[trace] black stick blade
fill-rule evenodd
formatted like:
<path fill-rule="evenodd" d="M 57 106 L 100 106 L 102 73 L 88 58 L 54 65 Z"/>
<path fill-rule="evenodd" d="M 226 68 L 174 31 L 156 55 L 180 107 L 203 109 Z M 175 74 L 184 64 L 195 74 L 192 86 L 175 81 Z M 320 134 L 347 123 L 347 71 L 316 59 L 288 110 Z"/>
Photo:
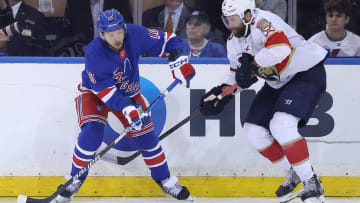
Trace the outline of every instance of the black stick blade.
<path fill-rule="evenodd" d="M 19 195 L 17 199 L 17 203 L 51 203 L 49 202 L 53 199 L 51 198 L 52 199 L 47 198 L 43 199 L 36 199 L 28 197 L 23 195 Z"/>

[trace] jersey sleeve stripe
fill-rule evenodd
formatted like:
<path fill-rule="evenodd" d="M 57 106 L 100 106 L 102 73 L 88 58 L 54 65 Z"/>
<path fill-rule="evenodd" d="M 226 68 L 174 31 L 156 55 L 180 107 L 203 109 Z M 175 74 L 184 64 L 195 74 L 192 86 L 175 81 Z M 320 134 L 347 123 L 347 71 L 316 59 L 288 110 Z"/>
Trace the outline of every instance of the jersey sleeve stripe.
<path fill-rule="evenodd" d="M 114 95 L 116 91 L 116 87 L 114 86 L 106 88 L 99 92 L 94 92 L 96 91 L 92 90 L 95 95 L 99 98 L 105 103 Z"/>
<path fill-rule="evenodd" d="M 92 93 L 91 90 L 85 87 L 84 88 L 80 82 L 78 85 L 78 89 L 80 93 Z"/>
<path fill-rule="evenodd" d="M 230 67 L 230 71 L 235 72 L 236 72 L 237 69 L 235 68 Z"/>
<path fill-rule="evenodd" d="M 280 75 L 286 70 L 290 63 L 293 55 L 294 55 L 296 49 L 294 48 L 292 48 L 290 55 L 285 58 L 282 62 L 276 65 L 276 67 Z"/>
<path fill-rule="evenodd" d="M 290 43 L 288 39 L 283 31 L 278 30 L 274 32 L 265 40 L 265 48 L 270 48 L 275 46 L 286 45 L 290 47 L 291 49 L 291 47 Z"/>
<path fill-rule="evenodd" d="M 275 44 L 267 46 L 266 48 L 270 49 L 271 48 L 279 46 L 289 46 L 287 47 L 292 48 L 288 45 L 290 44 L 284 43 L 277 43 L 279 44 Z"/>
<path fill-rule="evenodd" d="M 172 33 L 164 32 L 164 42 L 163 44 L 161 54 L 160 52 L 159 57 L 166 57 L 165 49 L 166 47 L 167 42 L 172 38 L 176 36 L 174 33 Z"/>

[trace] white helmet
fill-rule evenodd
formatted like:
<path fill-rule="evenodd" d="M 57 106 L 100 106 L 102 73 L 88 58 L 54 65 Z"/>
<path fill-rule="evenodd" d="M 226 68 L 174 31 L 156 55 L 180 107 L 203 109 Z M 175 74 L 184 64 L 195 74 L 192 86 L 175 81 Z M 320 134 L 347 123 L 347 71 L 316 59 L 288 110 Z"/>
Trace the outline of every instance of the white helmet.
<path fill-rule="evenodd" d="M 255 9 L 255 0 L 224 0 L 223 4 L 222 5 L 222 12 L 224 16 L 226 16 L 239 15 L 242 20 L 246 19 L 245 18 L 245 11 L 249 10 L 252 11 Z"/>
<path fill-rule="evenodd" d="M 253 10 L 255 9 L 255 0 L 224 0 L 223 4 L 222 5 L 223 20 L 226 27 L 227 26 L 228 28 L 228 24 L 225 18 L 223 17 L 229 16 L 238 15 L 245 25 L 246 27 L 245 37 L 247 34 L 249 29 L 248 28 L 249 26 L 252 22 L 253 18 L 248 22 L 245 21 L 245 12 L 249 10 L 250 10 L 252 14 L 254 14 Z"/>

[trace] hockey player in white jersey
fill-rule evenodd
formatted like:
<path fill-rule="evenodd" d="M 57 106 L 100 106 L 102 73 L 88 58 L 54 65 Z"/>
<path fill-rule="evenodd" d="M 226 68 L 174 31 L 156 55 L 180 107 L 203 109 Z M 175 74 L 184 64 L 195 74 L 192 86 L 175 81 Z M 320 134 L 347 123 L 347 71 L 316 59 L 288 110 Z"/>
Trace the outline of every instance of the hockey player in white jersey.
<path fill-rule="evenodd" d="M 329 0 L 324 2 L 324 8 L 326 15 L 327 29 L 313 35 L 309 40 L 310 41 L 318 44 L 329 51 L 329 57 L 349 57 L 360 56 L 360 36 L 357 35 L 348 30 L 345 29 L 346 24 L 348 24 L 350 20 L 351 6 L 350 0 Z"/>
<path fill-rule="evenodd" d="M 200 111 L 205 115 L 213 115 L 219 113 L 230 99 L 224 99 L 219 101 L 214 97 L 231 85 L 237 83 L 243 90 L 258 81 L 257 77 L 263 78 L 266 82 L 256 96 L 245 119 L 244 128 L 244 133 L 250 144 L 263 156 L 276 165 L 286 170 L 287 174 L 286 179 L 277 190 L 276 194 L 282 202 L 287 202 L 296 197 L 301 192 L 293 192 L 296 186 L 302 182 L 304 186 L 301 196 L 302 201 L 307 203 L 324 202 L 324 190 L 321 183 L 313 170 L 311 165 L 306 140 L 298 133 L 298 125 L 305 125 L 317 104 L 321 95 L 326 91 L 326 75 L 323 63 L 328 52 L 318 45 L 306 41 L 279 17 L 272 13 L 255 8 L 255 0 L 224 0 L 222 7 L 224 24 L 233 32 L 227 42 L 228 59 L 230 60 L 230 69 L 229 74 L 222 84 L 212 89 L 201 98 L 200 105 Z"/>

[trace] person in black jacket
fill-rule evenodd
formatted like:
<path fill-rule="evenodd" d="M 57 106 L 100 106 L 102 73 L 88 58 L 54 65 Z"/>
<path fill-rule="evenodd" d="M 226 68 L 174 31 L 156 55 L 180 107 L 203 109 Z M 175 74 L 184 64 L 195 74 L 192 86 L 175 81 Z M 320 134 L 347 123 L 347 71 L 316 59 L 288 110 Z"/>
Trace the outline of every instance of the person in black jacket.
<path fill-rule="evenodd" d="M 68 56 L 75 57 L 84 56 L 85 50 L 86 45 L 92 40 L 99 35 L 96 24 L 96 20 L 99 12 L 100 12 L 114 8 L 120 12 L 124 18 L 126 23 L 132 23 L 133 21 L 129 0 L 67 0 L 65 15 L 65 24 L 64 29 L 58 34 L 56 43 L 51 49 L 51 54 L 54 56 Z"/>
<path fill-rule="evenodd" d="M 20 0 L 0 0 L 0 27 L 1 29 L 0 34 L 1 48 L 5 50 L 6 55 L 11 56 L 48 56 L 48 44 L 45 39 L 46 31 L 46 25 L 44 15 L 40 12 L 26 4 Z"/>
<path fill-rule="evenodd" d="M 89 42 L 97 36 L 98 36 L 98 32 L 93 28 L 96 28 L 96 19 L 98 15 L 96 7 L 97 7 L 99 12 L 100 12 L 114 8 L 120 12 L 124 18 L 126 23 L 133 23 L 132 15 L 130 7 L 130 3 L 129 0 L 102 0 L 104 1 L 96 0 L 67 0 L 67 3 L 65 17 L 68 21 L 71 28 L 71 33 L 79 33 L 83 34 L 86 38 L 87 42 Z M 93 22 L 95 18 L 95 23 Z"/>
<path fill-rule="evenodd" d="M 166 24 L 169 24 L 168 21 L 169 12 L 175 12 L 171 15 L 172 17 L 172 22 L 171 22 L 173 26 L 171 31 L 184 40 L 186 37 L 186 21 L 193 11 L 193 9 L 183 3 L 183 0 L 165 0 L 165 4 L 148 10 L 143 13 L 142 18 L 142 25 L 149 28 L 154 28 L 166 31 Z"/>

